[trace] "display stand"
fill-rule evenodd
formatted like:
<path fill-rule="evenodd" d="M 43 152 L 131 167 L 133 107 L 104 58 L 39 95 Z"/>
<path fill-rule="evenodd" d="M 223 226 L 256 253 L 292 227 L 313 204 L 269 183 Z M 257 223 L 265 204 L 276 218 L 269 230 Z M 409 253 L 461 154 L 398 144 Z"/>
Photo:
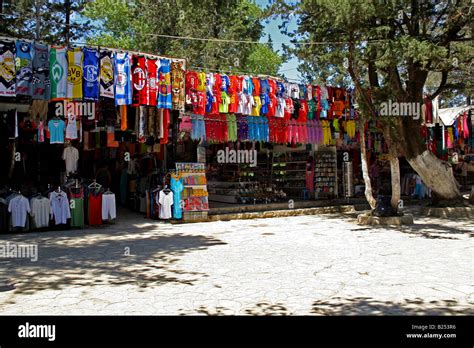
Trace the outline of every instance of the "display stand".
<path fill-rule="evenodd" d="M 182 196 L 183 206 L 183 221 L 206 221 L 208 217 L 209 206 L 208 199 L 207 181 L 204 163 L 176 163 L 176 170 L 183 178 L 183 182 L 184 188 Z"/>
<path fill-rule="evenodd" d="M 316 150 L 314 155 L 315 163 L 314 185 L 315 195 L 315 199 L 326 198 L 331 198 L 338 197 L 337 182 L 337 153 L 335 147 L 319 147 L 317 151 Z"/>
<path fill-rule="evenodd" d="M 308 159 L 312 154 L 312 151 L 304 151 L 299 151 L 277 152 L 273 154 L 272 169 L 272 182 L 276 183 L 277 187 L 287 193 L 287 196 L 292 197 L 300 197 L 303 190 L 306 189 L 306 166 Z"/>

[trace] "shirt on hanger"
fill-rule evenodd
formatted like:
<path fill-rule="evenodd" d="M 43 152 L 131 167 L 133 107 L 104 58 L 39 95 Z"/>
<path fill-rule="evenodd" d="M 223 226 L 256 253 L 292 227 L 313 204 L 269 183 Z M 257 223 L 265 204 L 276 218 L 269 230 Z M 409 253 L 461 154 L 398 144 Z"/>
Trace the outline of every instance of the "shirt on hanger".
<path fill-rule="evenodd" d="M 50 226 L 49 225 L 50 209 L 50 202 L 48 198 L 44 197 L 35 197 L 30 200 L 31 209 L 31 213 L 34 222 L 35 228 L 41 228 Z"/>
<path fill-rule="evenodd" d="M 48 129 L 50 133 L 50 142 L 51 144 L 60 143 L 64 143 L 64 135 L 65 123 L 63 120 L 59 119 L 53 119 L 48 122 Z"/>
<path fill-rule="evenodd" d="M 63 153 L 62 158 L 65 162 L 66 166 L 66 171 L 67 173 L 76 172 L 77 170 L 77 165 L 79 158 L 79 152 L 76 148 L 72 146 L 69 146 L 64 149 Z"/>
<path fill-rule="evenodd" d="M 171 191 L 167 193 L 165 193 L 163 189 L 157 196 L 157 203 L 159 203 L 160 207 L 159 214 L 161 219 L 170 219 L 172 216 L 172 212 L 171 207 L 173 204 L 173 192 Z"/>
<path fill-rule="evenodd" d="M 11 221 L 13 227 L 25 227 L 26 223 L 27 213 L 31 212 L 30 205 L 28 199 L 21 195 L 18 195 L 10 201 L 8 206 L 8 210 L 11 214 Z"/>
<path fill-rule="evenodd" d="M 50 200 L 51 216 L 54 217 L 56 225 L 61 224 L 66 224 L 68 218 L 71 218 L 69 202 L 68 198 L 65 192 L 61 191 L 62 192 L 53 191 L 50 195 Z"/>

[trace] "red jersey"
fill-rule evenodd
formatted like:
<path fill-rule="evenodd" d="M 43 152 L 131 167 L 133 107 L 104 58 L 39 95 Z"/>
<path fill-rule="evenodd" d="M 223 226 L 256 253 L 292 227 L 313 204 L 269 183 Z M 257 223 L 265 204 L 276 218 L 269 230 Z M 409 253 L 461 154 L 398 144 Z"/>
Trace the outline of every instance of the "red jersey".
<path fill-rule="evenodd" d="M 186 92 L 187 92 L 192 89 L 197 90 L 198 86 L 198 76 L 197 72 L 193 71 L 187 71 L 186 74 L 186 82 L 185 84 L 186 88 Z"/>
<path fill-rule="evenodd" d="M 269 93 L 269 95 L 276 95 L 277 88 L 276 85 L 276 81 L 272 79 L 268 79 Z"/>
<path fill-rule="evenodd" d="M 152 106 L 156 106 L 157 104 L 157 85 L 156 81 L 157 75 L 157 59 L 153 58 L 149 58 L 146 60 L 147 80 L 147 86 L 148 92 L 147 103 L 145 104 Z"/>
<path fill-rule="evenodd" d="M 294 112 L 294 107 L 293 102 L 291 98 L 287 98 L 285 101 L 286 105 L 284 112 L 284 119 L 286 120 L 290 120 L 292 115 Z"/>
<path fill-rule="evenodd" d="M 148 97 L 147 87 L 146 64 L 146 58 L 143 56 L 133 55 L 132 58 L 132 105 L 136 106 L 141 105 L 146 105 Z"/>
<path fill-rule="evenodd" d="M 260 89 L 261 91 L 260 84 L 260 79 L 258 78 L 252 78 L 252 82 L 254 87 L 253 92 L 253 96 L 259 96 L 260 98 Z"/>
<path fill-rule="evenodd" d="M 243 81 L 244 77 L 242 76 L 235 76 L 236 78 L 236 85 L 235 90 L 237 93 L 241 93 L 243 89 Z"/>
<path fill-rule="evenodd" d="M 307 121 L 308 109 L 308 104 L 306 100 L 301 100 L 301 106 L 299 110 L 298 121 L 299 122 L 305 122 Z"/>
<path fill-rule="evenodd" d="M 206 93 L 204 92 L 199 91 L 198 93 L 197 91 L 197 103 L 193 110 L 195 114 L 202 115 L 206 114 L 205 113 L 206 107 Z"/>
<path fill-rule="evenodd" d="M 272 116 L 272 117 L 276 116 L 276 109 L 278 105 L 278 100 L 275 95 L 276 94 L 270 94 L 269 96 L 268 111 L 266 115 L 267 116 Z"/>

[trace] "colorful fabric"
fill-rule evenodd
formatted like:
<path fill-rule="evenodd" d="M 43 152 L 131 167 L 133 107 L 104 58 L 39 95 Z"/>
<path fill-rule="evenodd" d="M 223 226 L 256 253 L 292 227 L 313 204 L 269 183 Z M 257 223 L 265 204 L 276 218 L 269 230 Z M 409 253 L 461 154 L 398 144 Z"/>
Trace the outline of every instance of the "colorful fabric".
<path fill-rule="evenodd" d="M 147 105 L 148 94 L 147 85 L 147 81 L 146 58 L 140 55 L 132 55 L 132 64 L 131 68 L 132 76 L 132 106 Z"/>
<path fill-rule="evenodd" d="M 49 100 L 50 96 L 50 86 L 49 63 L 49 50 L 47 45 L 35 43 L 34 46 L 33 62 L 32 64 L 33 68 L 32 91 L 32 98 L 42 100 Z"/>
<path fill-rule="evenodd" d="M 147 94 L 146 105 L 153 106 L 157 106 L 157 91 L 158 93 L 157 84 L 157 59 L 151 58 L 146 58 L 147 84 Z"/>
<path fill-rule="evenodd" d="M 114 55 L 114 85 L 115 105 L 128 105 L 132 104 L 132 98 L 131 75 L 130 57 L 127 52 L 116 52 Z"/>
<path fill-rule="evenodd" d="M 16 84 L 15 61 L 15 53 L 16 49 L 15 42 L 12 41 L 0 40 L 0 96 L 13 97 L 16 95 Z"/>
<path fill-rule="evenodd" d="M 170 61 L 167 59 L 159 59 L 158 80 L 158 97 L 157 108 L 170 109 L 172 108 L 171 81 L 170 66 Z"/>
<path fill-rule="evenodd" d="M 78 100 L 83 98 L 83 66 L 84 54 L 80 48 L 74 48 L 67 51 L 68 68 L 67 85 L 67 98 L 72 99 Z"/>
<path fill-rule="evenodd" d="M 181 200 L 182 192 L 184 189 L 183 179 L 182 178 L 178 178 L 172 175 L 170 181 L 170 187 L 173 193 L 173 218 L 176 219 L 182 219 L 182 207 Z"/>
<path fill-rule="evenodd" d="M 84 100 L 93 101 L 98 101 L 99 97 L 99 53 L 97 49 L 85 47 L 83 49 L 84 56 L 83 79 L 84 77 L 83 86 L 83 92 Z"/>
<path fill-rule="evenodd" d="M 16 95 L 21 95 L 32 96 L 33 63 L 33 45 L 27 42 L 18 40 L 16 42 L 16 56 L 15 60 L 16 72 Z"/>
<path fill-rule="evenodd" d="M 184 111 L 185 107 L 185 69 L 183 61 L 179 60 L 173 60 L 171 63 L 171 81 L 172 87 L 171 85 L 172 99 L 172 109 L 175 110 Z"/>
<path fill-rule="evenodd" d="M 100 96 L 107 98 L 114 98 L 114 73 L 113 56 L 113 52 L 108 50 L 101 50 L 100 53 Z"/>

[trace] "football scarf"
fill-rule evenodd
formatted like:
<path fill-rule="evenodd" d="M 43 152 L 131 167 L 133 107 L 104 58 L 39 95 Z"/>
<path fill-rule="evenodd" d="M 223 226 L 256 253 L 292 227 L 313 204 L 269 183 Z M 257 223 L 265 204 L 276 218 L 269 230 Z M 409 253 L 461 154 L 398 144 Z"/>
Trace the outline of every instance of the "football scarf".
<path fill-rule="evenodd" d="M 47 45 L 35 43 L 34 46 L 33 62 L 32 63 L 33 70 L 32 89 L 32 99 L 47 100 L 50 98 L 50 86 L 49 63 L 49 49 Z"/>
<path fill-rule="evenodd" d="M 80 48 L 74 48 L 67 51 L 68 65 L 67 90 L 67 98 L 72 99 L 82 99 L 83 95 L 82 84 L 83 86 L 83 64 L 84 54 Z"/>
<path fill-rule="evenodd" d="M 16 86 L 15 59 L 15 43 L 12 41 L 8 41 L 0 40 L 0 96 L 13 97 L 17 94 L 15 92 Z"/>
<path fill-rule="evenodd" d="M 114 98 L 114 72 L 113 59 L 113 55 L 112 51 L 105 50 L 101 50 L 100 53 L 100 96 L 108 98 Z"/>
<path fill-rule="evenodd" d="M 33 47 L 30 43 L 23 41 L 18 40 L 16 43 L 16 56 L 15 60 L 16 72 L 16 94 L 21 95 L 32 96 L 33 65 Z"/>
<path fill-rule="evenodd" d="M 49 59 L 50 67 L 49 72 L 50 76 L 51 94 L 51 99 L 63 99 L 67 97 L 67 77 L 68 65 L 66 55 L 66 47 L 60 47 L 52 46 L 50 52 Z"/>
<path fill-rule="evenodd" d="M 99 95 L 99 54 L 97 50 L 92 48 L 84 47 L 83 51 L 84 55 L 83 80 L 83 90 L 84 100 L 93 101 L 98 101 Z"/>

